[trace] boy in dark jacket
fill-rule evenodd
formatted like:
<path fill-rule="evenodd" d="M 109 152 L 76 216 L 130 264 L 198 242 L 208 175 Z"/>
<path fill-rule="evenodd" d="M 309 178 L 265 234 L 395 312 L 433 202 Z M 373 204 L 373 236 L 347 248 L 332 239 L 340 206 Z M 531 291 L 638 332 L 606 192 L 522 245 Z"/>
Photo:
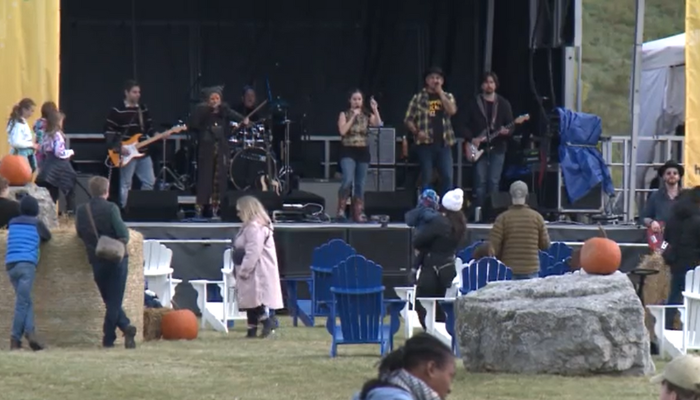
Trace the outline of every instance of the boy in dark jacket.
<path fill-rule="evenodd" d="M 37 200 L 31 196 L 27 195 L 20 200 L 20 211 L 21 215 L 10 220 L 8 228 L 7 248 L 5 262 L 8 275 L 16 294 L 15 310 L 11 334 L 11 350 L 17 350 L 21 348 L 21 340 L 23 336 L 28 340 L 31 349 L 35 351 L 41 350 L 45 347 L 38 341 L 35 334 L 33 304 L 31 294 L 39 258 L 39 246 L 42 241 L 47 241 L 51 239 L 51 233 L 43 223 L 37 219 L 39 212 L 39 206 Z"/>
<path fill-rule="evenodd" d="M 416 229 L 418 233 L 422 227 L 430 221 L 439 215 L 440 199 L 436 192 L 431 189 L 424 190 L 419 199 L 418 204 L 414 209 L 408 211 L 405 215 L 405 221 L 408 226 Z M 422 263 L 424 257 L 424 253 L 420 251 L 417 251 L 414 265 L 412 269 L 412 276 L 415 280 L 415 276 Z"/>

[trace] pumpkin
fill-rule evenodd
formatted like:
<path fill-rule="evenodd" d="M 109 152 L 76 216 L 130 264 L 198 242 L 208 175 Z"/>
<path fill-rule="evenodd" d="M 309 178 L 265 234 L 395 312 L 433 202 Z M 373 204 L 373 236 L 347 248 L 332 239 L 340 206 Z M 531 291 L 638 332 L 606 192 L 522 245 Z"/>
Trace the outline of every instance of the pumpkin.
<path fill-rule="evenodd" d="M 601 275 L 608 275 L 617 271 L 621 263 L 621 250 L 618 244 L 614 241 L 607 238 L 607 236 L 601 226 L 598 226 L 603 236 L 591 238 L 585 241 L 581 249 L 580 256 L 580 263 L 583 270 L 588 274 Z"/>
<path fill-rule="evenodd" d="M 197 338 L 198 334 L 198 322 L 196 316 L 192 311 L 185 309 L 181 309 L 172 311 L 162 316 L 161 323 L 161 330 L 163 339 L 168 340 L 192 340 Z"/>
<path fill-rule="evenodd" d="M 0 175 L 6 178 L 9 182 L 11 186 L 23 186 L 30 182 L 32 178 L 32 170 L 26 157 L 18 155 L 5 155 L 0 162 Z"/>

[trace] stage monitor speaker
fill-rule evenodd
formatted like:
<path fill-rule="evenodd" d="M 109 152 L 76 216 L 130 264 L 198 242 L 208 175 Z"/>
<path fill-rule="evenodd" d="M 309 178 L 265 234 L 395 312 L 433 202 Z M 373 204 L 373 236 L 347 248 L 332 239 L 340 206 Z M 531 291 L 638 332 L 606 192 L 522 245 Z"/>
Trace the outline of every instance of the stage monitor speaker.
<path fill-rule="evenodd" d="M 257 190 L 251 190 L 249 191 L 230 191 L 227 193 L 221 206 L 221 215 L 222 221 L 229 222 L 241 222 L 241 221 L 236 212 L 236 204 L 239 198 L 246 196 L 250 196 L 254 197 L 260 201 L 270 215 L 275 211 L 283 209 L 282 197 L 273 192 L 269 192 Z"/>
<path fill-rule="evenodd" d="M 179 220 L 178 214 L 179 212 L 178 193 L 174 191 L 152 191 L 130 190 L 125 209 L 125 220 L 132 222 L 171 222 Z"/>
<path fill-rule="evenodd" d="M 378 215 L 388 215 L 391 222 L 404 222 L 405 213 L 414 207 L 416 203 L 416 192 L 409 190 L 402 190 L 393 192 L 365 192 L 365 204 L 364 202 L 365 213 L 367 216 Z"/>
<path fill-rule="evenodd" d="M 341 184 L 341 180 L 308 179 L 300 179 L 299 189 L 302 191 L 309 192 L 320 196 L 324 199 L 326 207 L 330 207 L 332 209 L 325 212 L 331 215 L 337 210 L 333 209 L 338 203 L 338 191 Z"/>

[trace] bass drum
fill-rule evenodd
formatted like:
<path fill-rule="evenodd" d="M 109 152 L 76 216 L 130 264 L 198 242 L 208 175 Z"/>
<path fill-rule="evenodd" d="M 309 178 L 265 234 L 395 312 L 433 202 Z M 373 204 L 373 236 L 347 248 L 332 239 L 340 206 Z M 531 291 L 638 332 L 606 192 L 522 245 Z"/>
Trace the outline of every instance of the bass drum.
<path fill-rule="evenodd" d="M 253 188 L 261 188 L 261 178 L 265 177 L 269 168 L 275 174 L 277 170 L 277 165 L 276 161 L 269 152 L 262 148 L 250 147 L 238 151 L 231 159 L 229 174 L 231 181 L 236 189 L 241 190 L 245 190 Z"/>

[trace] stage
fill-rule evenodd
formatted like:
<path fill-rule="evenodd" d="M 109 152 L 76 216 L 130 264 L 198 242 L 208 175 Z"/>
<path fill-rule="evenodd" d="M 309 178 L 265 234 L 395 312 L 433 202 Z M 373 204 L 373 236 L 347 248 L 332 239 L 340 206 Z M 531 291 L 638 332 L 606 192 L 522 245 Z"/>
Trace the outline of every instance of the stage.
<path fill-rule="evenodd" d="M 407 225 L 396 223 L 383 227 L 377 223 L 356 224 L 328 223 L 281 223 L 275 225 L 275 239 L 281 276 L 290 277 L 308 276 L 313 249 L 335 238 L 345 240 L 361 254 L 383 266 L 388 284 L 399 284 L 404 281 L 413 263 L 413 251 L 411 247 L 412 231 Z M 241 223 L 126 223 L 129 227 L 142 233 L 145 239 L 159 240 L 173 250 L 173 261 L 174 277 L 185 280 L 203 279 L 221 280 L 222 255 L 240 227 Z M 623 259 L 621 270 L 625 272 L 635 268 L 641 256 L 648 253 L 645 230 L 633 225 L 612 225 L 604 227 L 608 236 L 621 245 Z M 574 247 L 591 237 L 600 235 L 598 227 L 593 225 L 550 223 L 548 229 L 551 241 L 563 241 Z M 469 242 L 487 238 L 491 228 L 491 224 L 470 224 L 468 228 Z"/>

